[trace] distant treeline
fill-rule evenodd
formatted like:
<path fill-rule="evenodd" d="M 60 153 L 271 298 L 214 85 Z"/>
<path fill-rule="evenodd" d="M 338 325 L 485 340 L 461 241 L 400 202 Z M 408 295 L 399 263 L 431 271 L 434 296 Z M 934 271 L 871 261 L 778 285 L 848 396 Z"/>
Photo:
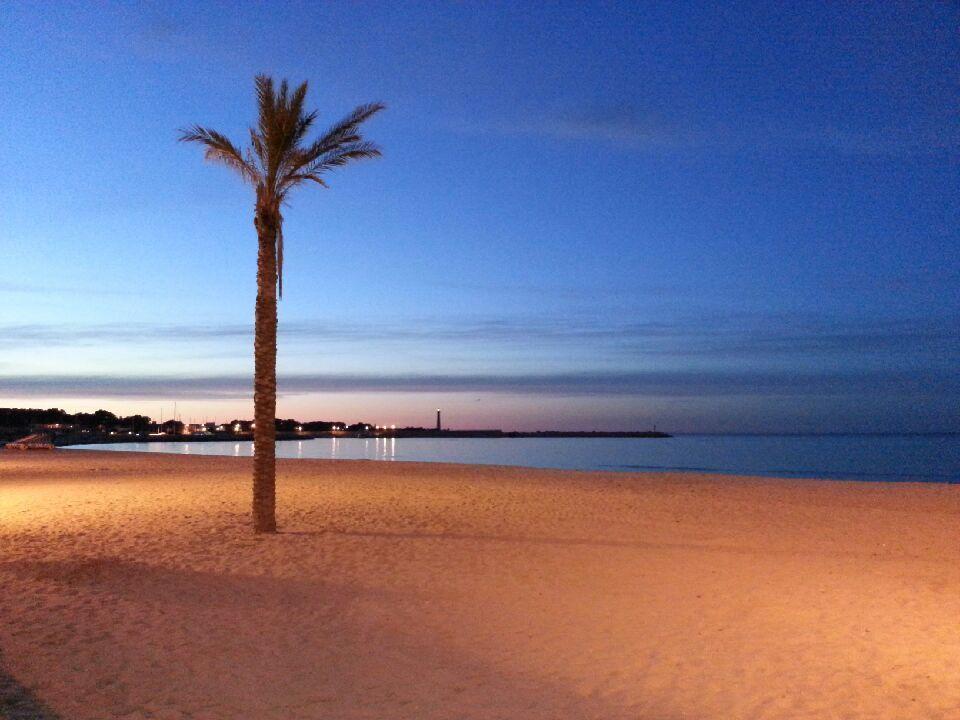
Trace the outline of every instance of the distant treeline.
<path fill-rule="evenodd" d="M 147 429 L 151 423 L 151 418 L 142 415 L 118 416 L 108 411 L 100 409 L 92 413 L 69 413 L 59 408 L 42 409 L 0 408 L 0 427 L 9 428 L 29 428 L 36 425 L 72 425 L 80 428 L 91 429 L 106 427 L 124 426 L 134 430 Z"/>
<path fill-rule="evenodd" d="M 172 433 L 180 433 L 184 428 L 184 423 L 178 420 L 168 420 L 161 425 L 149 417 L 142 415 L 118 416 L 111 412 L 101 409 L 91 413 L 70 413 L 58 408 L 43 409 L 33 408 L 0 408 L 0 428 L 11 430 L 29 430 L 41 425 L 50 426 L 56 425 L 89 430 L 123 430 L 138 433 L 159 429 Z M 374 425 L 362 422 L 350 424 L 340 421 L 329 421 L 317 420 L 304 422 L 294 419 L 276 419 L 276 429 L 281 432 L 327 432 L 333 430 L 342 430 L 362 432 L 374 429 Z M 210 430 L 221 428 L 227 431 L 249 432 L 253 421 L 234 419 L 224 423 L 203 423 Z"/>

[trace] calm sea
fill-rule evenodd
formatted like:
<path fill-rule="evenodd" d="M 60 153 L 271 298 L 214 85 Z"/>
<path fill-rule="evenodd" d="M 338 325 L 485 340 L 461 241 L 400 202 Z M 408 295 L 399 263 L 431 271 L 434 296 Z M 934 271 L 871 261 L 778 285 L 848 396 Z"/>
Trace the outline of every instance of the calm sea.
<path fill-rule="evenodd" d="M 786 477 L 895 481 L 960 482 L 960 435 L 850 435 L 804 436 L 685 435 L 664 439 L 600 438 L 432 438 L 369 439 L 351 438 L 278 441 L 277 456 L 285 458 L 360 459 L 380 461 L 444 462 L 605 471 L 688 471 Z M 208 455 L 251 456 L 253 443 L 247 442 L 173 442 L 105 444 L 74 447 L 87 449 Z"/>

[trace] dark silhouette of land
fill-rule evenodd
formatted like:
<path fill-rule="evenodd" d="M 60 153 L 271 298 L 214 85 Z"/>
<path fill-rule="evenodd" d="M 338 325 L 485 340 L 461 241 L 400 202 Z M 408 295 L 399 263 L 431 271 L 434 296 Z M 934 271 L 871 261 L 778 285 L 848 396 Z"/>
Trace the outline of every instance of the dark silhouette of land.
<path fill-rule="evenodd" d="M 252 440 L 255 427 L 253 421 L 236 419 L 223 423 L 184 423 L 176 418 L 159 423 L 144 415 L 118 416 L 104 409 L 92 413 L 68 413 L 60 409 L 36 409 L 0 408 L 0 443 L 11 441 L 29 433 L 46 433 L 56 445 L 97 444 L 104 443 L 186 441 L 194 442 Z M 602 437 L 641 438 L 670 438 L 670 434 L 654 431 L 504 431 L 500 429 L 449 429 L 385 426 L 361 422 L 354 423 L 320 420 L 302 422 L 295 419 L 276 419 L 276 440 L 298 440 L 333 437 L 340 438 L 350 437 L 371 438 L 379 437 L 402 438 L 594 438 Z"/>

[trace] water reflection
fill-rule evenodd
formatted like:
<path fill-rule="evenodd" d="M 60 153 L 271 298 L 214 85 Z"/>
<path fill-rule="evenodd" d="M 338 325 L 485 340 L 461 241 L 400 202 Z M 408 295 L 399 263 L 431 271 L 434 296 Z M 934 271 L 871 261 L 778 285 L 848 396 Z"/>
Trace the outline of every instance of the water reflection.
<path fill-rule="evenodd" d="M 376 443 L 376 450 L 377 454 L 376 459 L 381 460 L 394 460 L 396 452 L 396 438 L 377 438 Z"/>

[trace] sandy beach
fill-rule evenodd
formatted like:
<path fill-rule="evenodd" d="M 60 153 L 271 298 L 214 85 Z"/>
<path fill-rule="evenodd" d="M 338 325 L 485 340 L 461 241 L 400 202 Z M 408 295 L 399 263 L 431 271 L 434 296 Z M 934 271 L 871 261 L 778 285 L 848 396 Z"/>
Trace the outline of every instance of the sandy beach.
<path fill-rule="evenodd" d="M 0 706 L 9 718 L 308 719 L 487 718 L 571 719 L 960 718 L 960 486 L 796 481 L 691 475 L 605 474 L 472 466 L 334 461 L 280 461 L 278 471 L 279 535 L 254 537 L 249 527 L 249 459 L 57 450 L 50 453 L 0 453 Z"/>

